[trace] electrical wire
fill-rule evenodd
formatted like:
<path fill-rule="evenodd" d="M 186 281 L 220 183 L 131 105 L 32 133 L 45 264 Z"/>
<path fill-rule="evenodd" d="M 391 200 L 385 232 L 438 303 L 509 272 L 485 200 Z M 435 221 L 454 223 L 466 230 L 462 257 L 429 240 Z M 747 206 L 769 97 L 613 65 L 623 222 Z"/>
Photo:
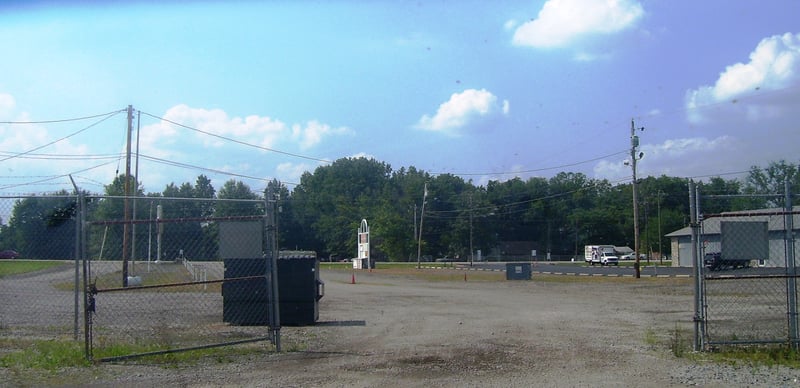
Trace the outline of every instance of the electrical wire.
<path fill-rule="evenodd" d="M 183 128 L 210 136 L 242 145 L 262 150 L 298 158 L 319 162 L 331 165 L 332 161 L 298 154 L 261 146 L 212 133 L 195 128 L 161 117 L 140 111 L 140 113 L 153 118 L 164 121 Z"/>
<path fill-rule="evenodd" d="M 562 168 L 571 167 L 604 159 L 612 156 L 629 153 L 629 150 L 622 150 L 624 151 L 619 151 L 606 155 L 586 160 L 562 165 L 533 169 L 505 172 L 461 173 L 452 173 L 434 172 L 430 175 L 443 175 L 448 174 L 462 176 L 494 175 L 513 175 L 518 174 L 538 172 Z"/>
<path fill-rule="evenodd" d="M 261 181 L 267 181 L 272 178 L 268 178 L 258 177 L 235 173 L 209 168 L 177 162 L 155 157 L 142 154 L 139 154 L 140 157 L 144 159 L 155 163 L 173 166 L 188 169 L 205 171 L 225 175 L 256 180 Z"/>
<path fill-rule="evenodd" d="M 55 154 L 29 153 L 18 157 L 19 154 L 4 151 L 0 151 L 0 156 L 13 156 L 22 159 L 47 160 L 76 160 L 81 161 L 92 160 L 115 159 L 123 157 L 123 154 L 90 154 L 86 155 L 64 154 Z"/>
<path fill-rule="evenodd" d="M 126 109 L 119 110 L 101 114 L 74 118 L 62 119 L 49 120 L 39 121 L 0 121 L 0 124 L 20 125 L 29 124 L 39 124 L 60 123 L 65 122 L 78 121 L 90 119 L 106 116 L 113 115 L 126 111 Z"/>
<path fill-rule="evenodd" d="M 118 114 L 123 111 L 119 110 L 121 111 L 112 112 L 105 115 L 102 119 L 95 122 L 79 130 L 68 135 L 50 142 L 21 153 L 17 153 L 6 157 L 0 160 L 0 162 L 6 161 L 15 158 L 31 153 L 79 134 L 101 123 Z M 80 120 L 78 119 L 67 119 L 57 122 L 71 121 Z M 98 116 L 92 116 L 92 118 L 101 117 L 104 115 L 100 115 Z M 16 122 L 19 123 L 35 123 L 33 122 Z"/>
<path fill-rule="evenodd" d="M 110 161 L 105 163 L 104 163 L 83 169 L 64 174 L 52 176 L 47 178 L 35 181 L 23 183 L 0 186 L 0 190 L 5 190 L 11 188 L 17 187 L 30 186 L 40 184 L 54 180 L 62 178 L 92 170 L 98 168 L 114 163 L 116 161 Z"/>

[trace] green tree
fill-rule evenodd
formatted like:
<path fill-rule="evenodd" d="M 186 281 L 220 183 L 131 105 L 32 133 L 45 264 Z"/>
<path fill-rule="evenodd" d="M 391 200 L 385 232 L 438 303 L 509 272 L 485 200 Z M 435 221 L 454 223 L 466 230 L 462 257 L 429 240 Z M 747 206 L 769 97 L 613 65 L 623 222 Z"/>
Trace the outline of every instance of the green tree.
<path fill-rule="evenodd" d="M 299 184 L 292 193 L 292 208 L 298 223 L 309 228 L 311 233 L 310 244 L 315 244 L 315 249 L 323 257 L 329 255 L 337 257 L 351 257 L 357 253 L 356 238 L 361 219 L 370 219 L 378 213 L 377 206 L 391 174 L 391 169 L 388 165 L 367 158 L 345 158 L 334 161 L 331 165 L 318 167 L 313 173 L 304 173 Z"/>
<path fill-rule="evenodd" d="M 766 195 L 776 194 L 772 197 L 763 197 L 762 202 L 755 204 L 761 207 L 783 207 L 785 202 L 785 183 L 788 179 L 791 193 L 797 193 L 800 188 L 800 174 L 798 174 L 798 165 L 794 165 L 783 160 L 776 162 L 771 162 L 766 168 L 752 167 L 746 180 L 743 190 L 745 194 Z"/>
<path fill-rule="evenodd" d="M 260 198 L 254 193 L 248 185 L 243 182 L 233 179 L 225 182 L 217 194 L 217 198 L 219 201 L 216 206 L 214 217 L 249 216 L 258 216 L 264 214 L 263 203 L 254 201 Z"/>
<path fill-rule="evenodd" d="M 24 259 L 67 259 L 74 258 L 76 200 L 75 196 L 71 196 L 65 191 L 60 191 L 51 195 L 39 197 L 30 197 L 16 201 L 8 224 L 2 228 L 2 240 L 4 248 L 16 249 Z"/>

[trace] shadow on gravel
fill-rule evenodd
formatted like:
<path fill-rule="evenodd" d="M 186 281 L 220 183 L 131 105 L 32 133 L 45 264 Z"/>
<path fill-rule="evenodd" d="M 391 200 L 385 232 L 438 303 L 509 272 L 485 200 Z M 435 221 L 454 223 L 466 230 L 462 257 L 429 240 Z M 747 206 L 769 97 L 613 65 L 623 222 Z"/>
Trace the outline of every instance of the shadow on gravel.
<path fill-rule="evenodd" d="M 344 321 L 320 321 L 316 322 L 315 326 L 366 326 L 366 321 L 362 320 L 346 320 Z"/>

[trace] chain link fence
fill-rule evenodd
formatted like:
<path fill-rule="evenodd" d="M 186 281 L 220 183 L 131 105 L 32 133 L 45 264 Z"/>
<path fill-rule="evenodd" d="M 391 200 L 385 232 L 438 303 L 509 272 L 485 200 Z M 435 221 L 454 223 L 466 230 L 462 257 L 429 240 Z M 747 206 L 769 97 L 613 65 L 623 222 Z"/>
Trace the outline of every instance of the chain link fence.
<path fill-rule="evenodd" d="M 276 304 L 271 302 L 277 293 L 276 265 L 274 202 L 259 200 L 203 200 L 168 198 L 132 198 L 64 196 L 0 198 L 0 213 L 3 218 L 2 248 L 13 252 L 14 265 L 46 265 L 46 269 L 35 271 L 23 269 L 21 274 L 4 274 L 0 286 L 0 330 L 7 334 L 38 338 L 84 337 L 87 359 L 108 360 L 157 353 L 268 340 L 279 350 L 280 326 Z"/>
<path fill-rule="evenodd" d="M 76 196 L 60 195 L 28 197 L 24 196 L 0 196 L 0 259 L 9 262 L 0 279 L 0 332 L 9 338 L 20 337 L 40 339 L 79 337 L 82 332 L 82 289 L 78 285 L 80 263 L 75 261 L 76 223 L 73 219 Z"/>
<path fill-rule="evenodd" d="M 800 343 L 798 336 L 798 305 L 797 272 L 794 259 L 797 249 L 793 228 L 800 220 L 800 208 L 790 206 L 789 194 L 772 196 L 786 206 L 779 208 L 755 208 L 696 217 L 697 235 L 694 239 L 693 248 L 697 259 L 696 278 L 695 346 L 696 350 L 707 350 L 727 346 L 748 346 L 766 344 L 785 344 L 795 347 Z M 716 200 L 731 200 L 727 197 L 708 195 L 703 197 L 698 191 L 697 202 L 712 206 Z"/>

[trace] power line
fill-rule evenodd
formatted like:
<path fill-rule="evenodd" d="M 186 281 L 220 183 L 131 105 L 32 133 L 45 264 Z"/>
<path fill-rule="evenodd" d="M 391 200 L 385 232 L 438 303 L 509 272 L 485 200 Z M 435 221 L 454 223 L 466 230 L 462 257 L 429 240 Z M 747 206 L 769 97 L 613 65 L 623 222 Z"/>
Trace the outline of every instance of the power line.
<path fill-rule="evenodd" d="M 212 172 L 218 174 L 233 176 L 250 179 L 262 181 L 268 181 L 273 178 L 258 177 L 235 173 L 220 170 L 177 162 L 155 157 L 142 154 L 139 154 L 140 157 L 146 160 L 156 163 L 168 165 L 188 169 L 192 169 L 205 171 Z"/>
<path fill-rule="evenodd" d="M 120 113 L 126 110 L 122 109 L 120 110 L 114 111 L 102 114 L 81 117 L 62 119 L 49 120 L 37 121 L 0 121 L 0 124 L 23 125 L 28 124 L 39 124 L 58 123 L 76 121 L 91 119 L 99 117 L 107 116 L 111 116 Z"/>
<path fill-rule="evenodd" d="M 328 160 L 298 154 L 261 146 L 212 133 L 195 128 L 161 117 L 160 117 L 144 112 L 139 111 L 144 115 L 173 124 L 174 125 L 200 133 L 249 147 L 271 152 L 303 159 L 329 164 L 333 163 Z"/>
<path fill-rule="evenodd" d="M 47 160 L 74 160 L 81 161 L 111 159 L 118 159 L 125 156 L 122 154 L 89 154 L 85 155 L 67 154 L 57 154 L 35 153 L 28 153 L 23 155 L 5 151 L 0 151 L 0 156 L 5 156 L 16 157 L 22 159 Z"/>
<path fill-rule="evenodd" d="M 104 163 L 83 169 L 75 171 L 65 174 L 57 175 L 45 178 L 40 180 L 29 182 L 24 183 L 0 186 L 0 190 L 5 190 L 10 188 L 35 185 L 61 178 L 68 177 L 69 175 L 73 175 L 91 170 L 108 165 L 114 163 L 114 161 L 110 161 L 105 163 Z"/>
<path fill-rule="evenodd" d="M 627 150 L 619 151 L 606 155 L 590 159 L 572 163 L 556 166 L 533 169 L 504 172 L 494 172 L 472 173 L 454 173 L 436 172 L 432 172 L 431 175 L 443 175 L 448 174 L 462 176 L 496 175 L 513 175 L 518 174 L 538 172 L 575 166 L 600 160 L 613 156 L 627 153 L 628 149 Z"/>
<path fill-rule="evenodd" d="M 123 111 L 118 111 L 106 114 L 105 117 L 79 130 L 68 135 L 50 142 L 42 145 L 21 153 L 13 154 L 2 159 L 0 159 L 0 162 L 19 157 L 28 154 L 69 138 L 79 134 L 105 121 Z M 67 121 L 74 121 L 78 119 L 70 119 Z M 98 116 L 92 116 L 95 117 L 102 117 L 103 115 Z"/>

